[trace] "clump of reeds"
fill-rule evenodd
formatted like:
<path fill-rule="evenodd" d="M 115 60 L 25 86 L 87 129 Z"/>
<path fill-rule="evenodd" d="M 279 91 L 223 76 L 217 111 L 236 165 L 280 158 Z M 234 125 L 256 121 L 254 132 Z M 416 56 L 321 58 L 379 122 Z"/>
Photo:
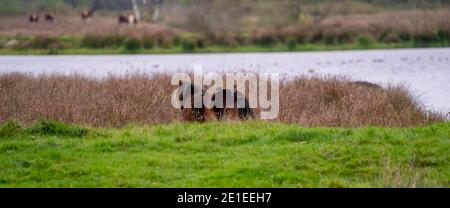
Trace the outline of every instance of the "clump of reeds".
<path fill-rule="evenodd" d="M 442 116 L 438 114 L 427 111 L 405 87 L 401 86 L 390 86 L 385 88 L 365 82 L 353 82 L 344 78 L 333 77 L 325 78 L 308 78 L 304 77 L 289 81 L 283 81 L 280 91 L 280 114 L 279 121 L 286 123 L 296 123 L 308 126 L 324 126 L 349 127 L 373 125 L 390 126 L 411 126 L 427 124 L 443 120 Z"/>
<path fill-rule="evenodd" d="M 110 127 L 119 127 L 131 123 L 143 123 L 147 124 L 166 123 L 177 120 L 178 116 L 176 111 L 170 104 L 170 77 L 166 75 L 157 75 L 152 78 L 140 75 L 130 75 L 122 78 L 110 77 L 100 80 L 95 80 L 76 75 L 70 76 L 60 76 L 56 75 L 48 76 L 31 77 L 19 74 L 0 75 L 1 106 L 0 111 L 0 122 L 10 119 L 16 119 L 24 123 L 30 123 L 37 120 L 48 119 L 69 123 L 88 124 L 93 126 Z"/>
<path fill-rule="evenodd" d="M 130 123 L 149 124 L 156 124 L 177 122 L 181 120 L 180 111 L 172 107 L 170 100 L 173 91 L 177 87 L 170 85 L 171 76 L 163 74 L 144 75 L 140 74 L 128 75 L 121 77 L 112 76 L 101 79 L 92 79 L 77 75 L 66 76 L 60 75 L 52 75 L 30 76 L 22 74 L 11 73 L 0 75 L 0 124 L 12 119 L 26 124 L 45 119 L 68 123 L 81 124 L 99 127 L 121 127 Z M 307 126 L 328 126 L 351 127 L 372 125 L 391 126 L 411 126 L 427 124 L 442 121 L 444 116 L 426 111 L 404 87 L 398 86 L 383 88 L 374 85 L 352 82 L 343 78 L 314 78 L 298 77 L 298 78 L 282 80 L 280 88 L 280 115 L 276 121 Z M 259 108 L 254 111 L 259 112 Z"/>

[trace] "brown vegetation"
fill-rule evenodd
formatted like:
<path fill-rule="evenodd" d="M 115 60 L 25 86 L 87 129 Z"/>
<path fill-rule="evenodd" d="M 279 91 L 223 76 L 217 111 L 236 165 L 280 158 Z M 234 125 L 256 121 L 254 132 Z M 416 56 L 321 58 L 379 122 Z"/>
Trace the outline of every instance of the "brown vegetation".
<path fill-rule="evenodd" d="M 297 123 L 308 126 L 321 126 L 350 127 L 371 125 L 392 126 L 410 126 L 427 124 L 438 121 L 442 119 L 441 115 L 426 111 L 411 93 L 405 88 L 401 86 L 390 86 L 386 88 L 382 88 L 372 85 L 360 84 L 360 82 L 352 82 L 345 79 L 334 77 L 328 78 L 299 78 L 294 81 L 286 81 L 281 85 L 280 108 L 280 115 L 279 120 L 284 123 Z"/>
<path fill-rule="evenodd" d="M 100 42 L 104 39 L 114 39 L 115 37 L 134 38 L 141 40 L 151 40 L 165 48 L 184 41 L 200 46 L 209 45 L 220 45 L 231 46 L 251 44 L 268 45 L 279 43 L 297 44 L 312 43 L 324 43 L 331 44 L 352 43 L 363 38 L 368 42 L 375 41 L 387 43 L 394 43 L 414 41 L 418 46 L 430 43 L 450 43 L 450 12 L 446 10 L 413 10 L 411 11 L 399 11 L 367 14 L 336 15 L 317 19 L 311 16 L 302 16 L 298 22 L 281 25 L 260 25 L 254 22 L 247 22 L 249 18 L 231 18 L 237 15 L 225 19 L 216 20 L 197 12 L 196 16 L 187 18 L 188 22 L 176 27 L 169 25 L 140 22 L 137 27 L 118 26 L 116 16 L 96 16 L 89 25 L 77 17 L 61 17 L 53 24 L 40 24 L 32 25 L 21 17 L 17 18 L 10 17 L 0 19 L 0 35 L 14 36 L 23 35 L 27 37 L 57 37 L 63 35 L 75 36 Z M 127 22 L 128 18 L 124 16 L 122 21 Z M 228 23 L 228 19 L 232 19 L 234 23 Z"/>
<path fill-rule="evenodd" d="M 325 41 L 330 43 L 337 42 L 351 42 L 362 36 L 367 36 L 382 42 L 396 42 L 413 40 L 418 41 L 435 41 L 439 39 L 446 40 L 450 40 L 450 12 L 447 10 L 438 10 L 436 11 L 406 11 L 388 12 L 375 14 L 336 16 L 324 19 L 319 24 L 313 23 L 296 26 L 292 26 L 280 32 L 279 36 L 288 37 L 294 37 L 304 42 Z"/>
<path fill-rule="evenodd" d="M 65 35 L 82 37 L 87 35 L 100 36 L 116 36 L 123 35 L 132 36 L 153 35 L 157 35 L 161 33 L 173 33 L 178 30 L 161 25 L 148 23 L 143 23 L 136 27 L 121 27 L 118 25 L 117 16 L 102 16 L 98 15 L 94 18 L 92 18 L 89 25 L 78 16 L 73 16 L 60 16 L 57 21 L 52 24 L 47 24 L 43 23 L 32 25 L 22 17 L 14 17 L 0 18 L 0 35 L 16 36 L 20 35 L 29 36 L 61 36 Z"/>
<path fill-rule="evenodd" d="M 50 119 L 69 123 L 84 124 L 101 127 L 121 127 L 130 123 L 155 124 L 177 122 L 181 121 L 181 111 L 173 108 L 170 103 L 171 95 L 176 86 L 170 86 L 170 76 L 162 74 L 148 75 L 128 75 L 120 78 L 116 77 L 109 77 L 99 80 L 91 79 L 76 75 L 68 76 L 49 75 L 34 77 L 14 73 L 0 75 L 0 124 L 10 119 L 15 119 L 26 124 L 42 119 Z M 370 125 L 393 126 L 411 126 L 427 124 L 443 120 L 442 116 L 438 114 L 427 112 L 406 89 L 399 87 L 382 88 L 363 85 L 340 78 L 310 78 L 301 77 L 291 80 L 283 80 L 281 84 L 280 113 L 277 121 L 285 123 L 293 123 L 306 126 L 327 126 L 354 127 Z M 257 119 L 259 110 L 255 109 L 255 116 Z"/>

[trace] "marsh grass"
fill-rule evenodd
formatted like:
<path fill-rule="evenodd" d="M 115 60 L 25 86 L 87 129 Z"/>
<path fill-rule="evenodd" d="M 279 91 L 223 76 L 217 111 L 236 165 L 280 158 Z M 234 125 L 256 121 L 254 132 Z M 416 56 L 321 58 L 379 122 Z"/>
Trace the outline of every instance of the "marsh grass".
<path fill-rule="evenodd" d="M 173 108 L 170 102 L 171 96 L 176 87 L 170 85 L 171 77 L 167 74 L 155 74 L 151 75 L 131 74 L 120 77 L 112 76 L 101 79 L 92 79 L 77 75 L 64 76 L 60 75 L 42 75 L 34 77 L 22 74 L 12 73 L 0 75 L 0 123 L 13 119 L 27 125 L 43 119 L 47 119 L 66 123 L 87 125 L 97 127 L 122 127 L 131 123 L 146 124 L 163 124 L 180 122 L 180 111 Z M 427 111 L 406 88 L 399 86 L 391 86 L 384 88 L 356 83 L 344 78 L 334 77 L 297 77 L 293 79 L 281 79 L 280 94 L 280 115 L 275 121 L 290 124 L 298 124 L 304 126 L 358 127 L 372 125 L 402 127 L 424 125 L 443 121 L 443 115 Z M 260 109 L 255 109 L 257 119 Z"/>

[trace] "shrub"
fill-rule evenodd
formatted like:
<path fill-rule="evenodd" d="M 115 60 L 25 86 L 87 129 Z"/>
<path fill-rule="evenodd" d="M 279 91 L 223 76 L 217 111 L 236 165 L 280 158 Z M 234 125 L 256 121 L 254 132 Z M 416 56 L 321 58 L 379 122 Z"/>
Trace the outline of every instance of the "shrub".
<path fill-rule="evenodd" d="M 183 51 L 186 52 L 193 52 L 195 50 L 196 46 L 195 42 L 189 39 L 184 39 L 181 44 L 182 48 Z"/>
<path fill-rule="evenodd" d="M 0 126 L 0 138 L 3 138 L 10 137 L 17 134 L 21 132 L 21 127 L 19 123 L 17 121 L 13 120 L 10 120 L 4 123 L 4 124 Z"/>
<path fill-rule="evenodd" d="M 78 126 L 67 125 L 63 123 L 52 121 L 43 120 L 26 130 L 31 134 L 48 135 L 60 136 L 75 137 L 81 137 L 85 136 L 88 132 L 87 128 L 83 128 Z"/>
<path fill-rule="evenodd" d="M 297 46 L 297 42 L 296 39 L 292 38 L 289 38 L 287 41 L 287 47 L 289 51 L 293 51 L 295 50 Z"/>
<path fill-rule="evenodd" d="M 144 48 L 147 49 L 151 49 L 153 48 L 155 44 L 153 38 L 151 37 L 143 37 L 142 42 Z"/>
<path fill-rule="evenodd" d="M 124 44 L 125 50 L 128 52 L 134 52 L 138 50 L 142 47 L 141 45 L 141 41 L 139 39 L 135 38 L 130 38 L 126 40 Z"/>
<path fill-rule="evenodd" d="M 89 35 L 87 36 L 86 36 L 82 39 L 81 44 L 82 47 L 95 48 L 99 48 L 99 44 L 96 37 Z"/>
<path fill-rule="evenodd" d="M 448 31 L 446 31 L 442 29 L 440 29 L 437 34 L 438 38 L 441 43 L 449 42 L 450 40 L 450 32 Z"/>
<path fill-rule="evenodd" d="M 50 48 L 47 52 L 48 55 L 55 55 L 60 54 L 60 50 L 59 50 L 56 48 Z"/>
<path fill-rule="evenodd" d="M 265 35 L 260 37 L 259 36 L 256 40 L 256 43 L 261 46 L 266 47 L 270 46 L 274 44 L 278 41 L 275 37 L 269 35 Z"/>
<path fill-rule="evenodd" d="M 434 43 L 439 41 L 439 36 L 438 38 L 437 34 L 429 33 L 423 33 L 415 36 L 414 38 L 416 42 L 421 43 L 419 44 L 423 46 L 427 46 L 431 43 Z"/>
<path fill-rule="evenodd" d="M 125 37 L 116 35 L 107 36 L 87 35 L 82 39 L 81 44 L 82 47 L 95 48 L 115 48 L 119 47 L 123 45 L 125 40 Z"/>
<path fill-rule="evenodd" d="M 362 36 L 358 38 L 357 43 L 357 44 L 359 48 L 363 48 L 365 49 L 373 47 L 374 41 L 372 37 L 368 36 Z"/>
<path fill-rule="evenodd" d="M 206 44 L 204 40 L 202 39 L 198 39 L 196 42 L 196 47 L 201 48 L 205 48 Z"/>
<path fill-rule="evenodd" d="M 31 40 L 31 47 L 37 49 L 49 49 L 62 48 L 63 44 L 56 38 L 55 37 L 41 36 L 37 36 Z"/>
<path fill-rule="evenodd" d="M 109 35 L 111 36 L 106 36 L 101 38 L 100 40 L 102 43 L 104 47 L 111 48 L 119 47 L 123 45 L 126 40 L 126 38 L 125 36 L 117 35 Z"/>

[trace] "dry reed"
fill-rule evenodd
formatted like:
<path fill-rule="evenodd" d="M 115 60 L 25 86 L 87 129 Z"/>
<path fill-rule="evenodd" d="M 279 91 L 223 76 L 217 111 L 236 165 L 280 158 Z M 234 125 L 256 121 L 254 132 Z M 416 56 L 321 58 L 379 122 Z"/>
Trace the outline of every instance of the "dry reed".
<path fill-rule="evenodd" d="M 0 75 L 0 124 L 12 118 L 25 124 L 29 124 L 42 119 L 49 119 L 68 123 L 83 124 L 98 127 L 121 127 L 130 123 L 149 124 L 156 124 L 176 122 L 180 122 L 180 111 L 172 107 L 170 103 L 171 92 L 177 87 L 170 85 L 170 76 L 162 74 L 146 75 L 128 75 L 121 77 L 108 77 L 98 80 L 76 75 L 67 76 L 57 75 L 43 75 L 35 77 L 16 73 Z M 276 121 L 284 123 L 292 123 L 307 126 L 323 126 L 354 127 L 371 125 L 392 126 L 411 126 L 427 124 L 444 120 L 442 115 L 428 112 L 419 104 L 409 92 L 402 87 L 394 87 L 382 88 L 351 82 L 343 78 L 312 78 L 300 77 L 293 80 L 282 80 L 280 88 L 280 115 Z"/>

